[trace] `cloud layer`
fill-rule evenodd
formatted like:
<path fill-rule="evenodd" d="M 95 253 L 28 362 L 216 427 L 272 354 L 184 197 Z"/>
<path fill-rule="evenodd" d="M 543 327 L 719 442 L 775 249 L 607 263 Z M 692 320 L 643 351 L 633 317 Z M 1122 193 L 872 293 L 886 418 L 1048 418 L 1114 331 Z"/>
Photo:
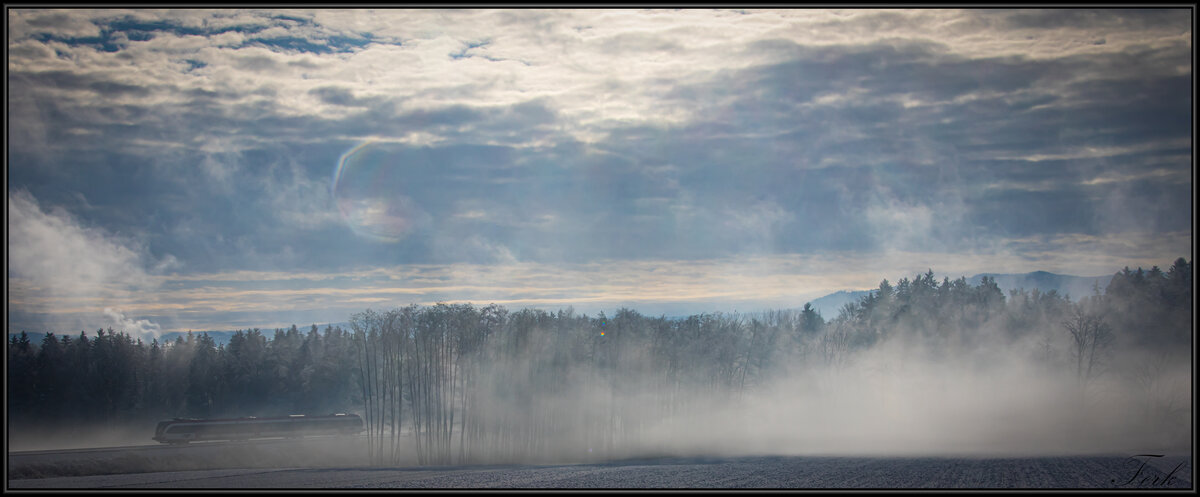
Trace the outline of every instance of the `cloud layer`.
<path fill-rule="evenodd" d="M 144 274 L 167 294 L 108 293 L 116 302 L 80 304 L 99 317 L 108 309 L 145 309 L 125 319 L 175 323 L 165 328 L 223 326 L 306 310 L 314 321 L 341 321 L 346 307 L 443 299 L 527 303 L 689 302 L 721 308 L 740 298 L 782 303 L 909 272 L 911 254 L 931 254 L 927 267 L 950 273 L 1047 270 L 1094 276 L 1128 265 L 1161 265 L 1188 252 L 1191 242 L 1191 17 L 1188 9 L 784 10 L 159 10 L 11 9 L 9 32 L 9 189 L 10 221 L 32 236 L 9 236 L 10 252 L 40 255 L 53 237 L 109 240 L 100 250 L 64 265 L 10 258 L 13 315 L 45 318 L 71 279 L 141 289 Z M 570 274 L 582 281 L 637 274 L 636 289 L 721 269 L 755 279 L 743 288 L 776 288 L 771 278 L 792 278 L 793 291 L 742 293 L 698 280 L 658 292 L 588 291 L 569 283 L 529 298 L 515 269 L 532 267 L 537 274 Z M 481 266 L 512 275 L 473 292 L 434 291 L 409 280 L 365 287 L 377 293 L 346 301 L 319 280 L 395 267 L 423 267 L 446 275 Z M 243 273 L 325 275 L 292 290 L 313 292 L 310 301 L 271 296 L 255 306 L 215 289 L 207 300 L 187 301 L 195 275 L 218 281 Z M 882 261 L 880 270 L 852 285 L 825 275 L 856 274 L 867 261 Z M 792 261 L 840 261 L 837 266 L 790 267 Z"/>

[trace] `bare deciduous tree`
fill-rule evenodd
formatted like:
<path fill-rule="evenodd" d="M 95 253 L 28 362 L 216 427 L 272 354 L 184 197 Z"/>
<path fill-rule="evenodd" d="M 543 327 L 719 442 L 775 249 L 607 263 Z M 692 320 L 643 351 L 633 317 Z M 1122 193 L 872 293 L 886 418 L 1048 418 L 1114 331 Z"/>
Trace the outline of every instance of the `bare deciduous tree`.
<path fill-rule="evenodd" d="M 1070 313 L 1067 318 L 1063 321 L 1063 325 L 1071 336 L 1073 345 L 1072 354 L 1076 361 L 1076 376 L 1082 385 L 1100 373 L 1098 367 L 1099 363 L 1113 341 L 1113 336 L 1111 329 L 1098 309 L 1098 302 L 1093 299 L 1085 299 L 1071 307 Z"/>

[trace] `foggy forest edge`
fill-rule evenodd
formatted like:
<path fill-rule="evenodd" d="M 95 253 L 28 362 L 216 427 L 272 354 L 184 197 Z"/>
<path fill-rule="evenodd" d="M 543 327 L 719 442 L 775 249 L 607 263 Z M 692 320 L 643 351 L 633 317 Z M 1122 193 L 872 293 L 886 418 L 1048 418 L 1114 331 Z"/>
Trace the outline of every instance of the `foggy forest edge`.
<path fill-rule="evenodd" d="M 960 358 L 980 364 L 992 357 L 1017 357 L 1036 368 L 1035 374 L 1077 385 L 1079 403 L 1086 405 L 1101 380 L 1119 380 L 1142 396 L 1134 404 L 1161 425 L 1167 438 L 1182 437 L 1192 400 L 1162 386 L 1168 367 L 1188 364 L 1192 343 L 1192 266 L 1181 257 L 1167 271 L 1124 268 L 1106 287 L 1075 301 L 1054 292 L 1015 290 L 1005 295 L 989 277 L 974 287 L 964 279 L 936 281 L 931 271 L 881 285 L 828 320 L 812 308 L 744 314 L 709 313 L 677 318 L 643 316 L 631 308 L 589 317 L 566 310 L 509 309 L 496 305 L 443 304 L 357 312 L 348 327 L 275 329 L 271 338 L 259 328 L 236 332 L 226 346 L 201 333 L 162 343 L 145 341 L 111 329 L 76 336 L 47 334 L 39 345 L 23 334 L 10 336 L 8 347 L 8 426 L 41 426 L 64 435 L 105 427 L 151 427 L 159 419 L 352 412 L 364 416 L 371 458 L 382 463 L 397 459 L 401 440 L 413 442 L 422 464 L 443 464 L 554 457 L 566 447 L 593 455 L 617 454 L 647 438 L 687 435 L 670 424 L 695 412 L 738 403 L 755 392 L 769 392 L 780 379 L 809 379 L 813 389 L 833 388 L 831 377 L 871 368 L 869 351 L 900 343 L 912 362 L 942 362 Z"/>

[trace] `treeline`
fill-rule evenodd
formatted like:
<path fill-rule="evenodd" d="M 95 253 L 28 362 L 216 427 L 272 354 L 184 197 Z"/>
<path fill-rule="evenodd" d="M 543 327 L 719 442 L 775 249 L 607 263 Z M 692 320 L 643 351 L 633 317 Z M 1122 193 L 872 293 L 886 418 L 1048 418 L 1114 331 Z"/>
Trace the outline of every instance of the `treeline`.
<path fill-rule="evenodd" d="M 8 414 L 13 426 L 55 426 L 65 434 L 77 429 L 81 434 L 97 428 L 143 424 L 151 427 L 153 421 L 174 417 L 229 417 L 270 414 L 353 412 L 360 409 L 352 337 L 340 328 L 327 328 L 321 334 L 315 325 L 306 334 L 295 327 L 275 330 L 270 341 L 258 328 L 234 333 L 228 344 L 217 345 L 208 334 L 188 334 L 163 343 L 135 338 L 126 333 L 100 329 L 91 335 L 83 331 L 77 336 L 46 334 L 40 344 L 31 343 L 25 333 L 10 337 L 8 345 Z"/>
<path fill-rule="evenodd" d="M 893 340 L 919 344 L 936 355 L 1015 349 L 1051 370 L 1077 376 L 1083 384 L 1106 371 L 1117 371 L 1122 353 L 1191 350 L 1192 265 L 1181 257 L 1167 270 L 1122 270 L 1107 287 L 1077 300 L 1056 293 L 1019 290 L 1005 295 L 991 278 L 973 286 L 964 279 L 936 281 L 932 271 L 881 286 L 828 321 L 812 308 L 745 314 L 714 313 L 675 318 L 645 316 L 631 309 L 590 317 L 572 312 L 444 304 L 357 313 L 350 319 L 351 329 L 276 330 L 270 341 L 257 330 L 236 333 L 228 345 L 217 346 L 203 333 L 163 344 L 142 342 L 123 333 L 99 332 L 93 337 L 46 336 L 40 346 L 20 337 L 9 338 L 9 420 L 35 420 L 68 426 L 107 424 L 178 416 L 203 417 L 305 413 L 356 412 L 366 419 L 370 453 L 380 463 L 396 462 L 412 446 L 423 464 L 606 457 L 671 436 L 688 437 L 686 416 L 737 404 L 742 395 L 779 378 L 815 370 L 835 372 L 852 364 L 856 353 Z"/>
<path fill-rule="evenodd" d="M 845 305 L 822 338 L 825 350 L 841 351 L 869 346 L 892 337 L 907 339 L 936 351 L 957 351 L 1022 344 L 1045 366 L 1071 369 L 1084 383 L 1098 374 L 1097 364 L 1112 359 L 1105 364 L 1118 364 L 1122 358 L 1108 353 L 1113 350 L 1126 350 L 1125 359 L 1141 359 L 1141 353 L 1162 354 L 1189 349 L 1193 339 L 1192 316 L 1192 264 L 1181 257 L 1165 272 L 1155 265 L 1149 270 L 1125 268 L 1114 275 L 1107 286 L 1075 299 L 1053 291 L 1015 289 L 1005 296 L 993 279 L 984 276 L 978 286 L 972 286 L 964 279 L 936 281 L 931 271 L 892 285 L 885 279 L 879 287 L 857 301 Z"/>
<path fill-rule="evenodd" d="M 1192 265 L 1181 257 L 1165 272 L 1156 266 L 1149 270 L 1125 268 L 1113 276 L 1106 288 L 1095 288 L 1092 294 L 1075 298 L 1052 291 L 1015 289 L 1006 297 L 992 278 L 984 276 L 978 286 L 971 286 L 965 278 L 937 281 L 931 271 L 909 279 L 904 277 L 894 286 L 884 279 L 879 287 L 857 301 L 846 304 L 832 323 L 835 332 L 848 335 L 845 339 L 856 345 L 868 345 L 892 335 L 913 335 L 932 345 L 945 344 L 970 346 L 1002 336 L 1009 343 L 1033 333 L 1064 329 L 1063 322 L 1079 311 L 1101 320 L 1120 345 L 1170 348 L 1191 343 Z"/>
<path fill-rule="evenodd" d="M 612 315 L 581 316 L 568 309 L 550 313 L 530 308 L 511 313 L 502 307 L 440 304 L 430 307 L 411 306 L 384 312 L 365 311 L 350 319 L 359 353 L 365 414 L 372 454 L 380 461 L 398 461 L 411 433 L 420 462 L 427 464 L 527 460 L 567 451 L 572 458 L 615 454 L 649 429 L 666 427 L 680 413 L 702 408 L 698 392 L 706 393 L 705 402 L 732 402 L 737 393 L 766 379 L 802 343 L 821 332 L 824 320 L 813 310 L 769 312 L 753 315 L 713 313 L 678 319 L 645 316 L 625 308 Z"/>

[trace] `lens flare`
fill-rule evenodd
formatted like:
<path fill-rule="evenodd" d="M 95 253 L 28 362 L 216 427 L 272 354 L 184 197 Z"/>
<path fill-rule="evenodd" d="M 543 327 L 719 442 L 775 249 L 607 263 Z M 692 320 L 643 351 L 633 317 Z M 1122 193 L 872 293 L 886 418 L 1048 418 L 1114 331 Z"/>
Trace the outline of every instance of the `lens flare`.
<path fill-rule="evenodd" d="M 398 242 L 413 231 L 423 212 L 413 199 L 404 194 L 403 164 L 376 139 L 365 141 L 344 153 L 339 159 L 332 178 L 332 194 L 344 222 L 357 234 L 365 238 L 386 242 Z"/>

